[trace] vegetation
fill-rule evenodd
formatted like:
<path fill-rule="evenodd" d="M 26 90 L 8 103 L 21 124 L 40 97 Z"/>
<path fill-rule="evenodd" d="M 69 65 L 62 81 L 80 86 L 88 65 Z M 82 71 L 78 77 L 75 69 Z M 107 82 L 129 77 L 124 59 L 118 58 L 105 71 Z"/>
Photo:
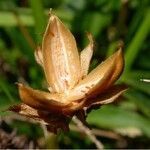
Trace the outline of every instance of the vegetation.
<path fill-rule="evenodd" d="M 81 131 L 79 127 L 72 121 L 70 133 L 61 133 L 57 136 L 46 132 L 44 126 L 38 124 L 9 112 L 4 111 L 11 105 L 18 104 L 20 100 L 15 82 L 23 82 L 27 81 L 32 87 L 37 89 L 46 88 L 46 82 L 41 68 L 36 63 L 34 57 L 34 50 L 41 42 L 42 37 L 48 17 L 49 8 L 53 8 L 53 12 L 58 15 L 71 30 L 76 38 L 79 47 L 82 48 L 87 44 L 87 40 L 85 32 L 90 32 L 93 34 L 95 41 L 95 49 L 91 67 L 92 69 L 103 60 L 114 52 L 120 45 L 124 46 L 125 64 L 124 72 L 119 81 L 129 86 L 129 90 L 123 95 L 117 103 L 105 106 L 97 110 L 92 111 L 88 116 L 87 120 L 93 130 L 91 131 L 104 146 L 104 148 L 150 148 L 149 142 L 150 138 L 150 83 L 141 81 L 141 79 L 150 79 L 150 49 L 150 0 L 94 0 L 58 0 L 54 1 L 44 0 L 1 0 L 0 3 L 0 85 L 0 131 L 4 130 L 0 133 L 0 140 L 2 132 L 5 139 L 15 131 L 12 137 L 21 138 L 24 136 L 23 144 L 16 144 L 10 143 L 9 139 L 5 146 L 1 146 L 2 144 L 1 139 L 0 142 L 0 148 L 16 148 L 20 145 L 20 148 L 37 148 L 35 147 L 44 148 L 96 148 L 94 144 L 85 133 Z"/>

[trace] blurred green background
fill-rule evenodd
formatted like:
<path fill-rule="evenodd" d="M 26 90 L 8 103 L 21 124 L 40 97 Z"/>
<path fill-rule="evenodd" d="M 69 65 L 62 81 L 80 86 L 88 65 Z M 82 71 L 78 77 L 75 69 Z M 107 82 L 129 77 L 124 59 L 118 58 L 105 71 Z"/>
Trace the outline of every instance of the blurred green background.
<path fill-rule="evenodd" d="M 80 133 L 75 125 L 71 124 L 71 131 L 68 133 L 62 133 L 58 136 L 48 135 L 48 138 L 44 138 L 43 128 L 39 125 L 30 123 L 16 117 L 13 113 L 3 112 L 9 106 L 20 102 L 17 89 L 15 82 L 27 82 L 32 88 L 45 89 L 46 87 L 46 83 L 42 69 L 36 64 L 33 52 L 37 45 L 41 44 L 42 37 L 47 21 L 49 8 L 53 8 L 53 12 L 70 28 L 76 39 L 80 52 L 87 44 L 86 32 L 90 32 L 93 34 L 95 41 L 95 49 L 94 54 L 90 68 L 92 69 L 99 63 L 114 52 L 120 45 L 124 46 L 125 64 L 125 69 L 119 81 L 126 84 L 131 88 L 121 97 L 121 101 L 110 105 L 104 106 L 100 109 L 92 111 L 88 116 L 87 120 L 91 127 L 94 128 L 97 138 L 103 143 L 105 148 L 150 148 L 150 83 L 140 81 L 140 79 L 150 79 L 150 0 L 0 0 L 0 121 L 7 123 L 11 131 L 16 130 L 16 136 L 24 135 L 27 139 L 32 141 L 40 147 L 55 148 L 96 148 L 95 146 L 84 133 Z M 1 124 L 1 129 L 3 128 Z"/>

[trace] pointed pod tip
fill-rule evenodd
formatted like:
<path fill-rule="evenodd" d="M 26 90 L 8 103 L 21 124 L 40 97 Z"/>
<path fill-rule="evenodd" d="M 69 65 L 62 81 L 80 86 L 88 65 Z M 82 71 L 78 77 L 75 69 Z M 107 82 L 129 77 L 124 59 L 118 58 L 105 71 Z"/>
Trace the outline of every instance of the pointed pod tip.
<path fill-rule="evenodd" d="M 52 8 L 50 8 L 49 10 L 49 14 L 51 17 L 52 13 Z"/>
<path fill-rule="evenodd" d="M 122 47 L 118 47 L 120 48 L 116 51 L 116 54 L 121 55 L 122 55 Z"/>
<path fill-rule="evenodd" d="M 86 34 L 88 38 L 89 39 L 93 39 L 92 33 L 91 33 L 87 31 L 86 30 Z"/>
<path fill-rule="evenodd" d="M 50 17 L 50 21 L 54 21 L 58 20 L 58 17 L 56 15 L 51 12 Z"/>
<path fill-rule="evenodd" d="M 52 8 L 50 8 L 48 13 L 49 17 L 49 21 L 52 21 L 56 19 L 58 17 L 52 12 Z"/>
<path fill-rule="evenodd" d="M 121 46 L 112 56 L 114 58 L 118 60 L 118 59 L 124 61 L 123 53 L 122 48 Z"/>
<path fill-rule="evenodd" d="M 55 11 L 52 11 L 52 8 L 50 8 L 48 14 L 50 18 L 55 16 L 53 12 Z"/>
<path fill-rule="evenodd" d="M 94 41 L 93 38 L 92 34 L 90 32 L 86 32 L 86 34 L 91 44 L 92 42 L 92 45 Z"/>
<path fill-rule="evenodd" d="M 15 85 L 20 86 L 21 83 L 17 82 L 15 82 Z"/>
<path fill-rule="evenodd" d="M 17 87 L 22 87 L 24 85 L 22 83 L 16 82 L 15 81 L 15 85 L 19 86 Z"/>
<path fill-rule="evenodd" d="M 122 61 L 123 57 L 123 54 L 121 46 L 114 54 L 109 57 L 109 59 L 114 59 L 115 60 L 119 58 L 121 58 Z"/>
<path fill-rule="evenodd" d="M 48 33 L 46 34 L 51 33 L 52 36 L 54 36 L 55 31 L 56 33 L 55 29 L 58 28 L 58 25 L 60 21 L 58 17 L 56 15 L 52 14 L 51 14 L 49 18 L 49 22 L 45 33 Z M 48 31 L 48 29 L 49 29 L 49 30 Z M 53 30 L 54 30 L 54 31 L 53 32 Z"/>

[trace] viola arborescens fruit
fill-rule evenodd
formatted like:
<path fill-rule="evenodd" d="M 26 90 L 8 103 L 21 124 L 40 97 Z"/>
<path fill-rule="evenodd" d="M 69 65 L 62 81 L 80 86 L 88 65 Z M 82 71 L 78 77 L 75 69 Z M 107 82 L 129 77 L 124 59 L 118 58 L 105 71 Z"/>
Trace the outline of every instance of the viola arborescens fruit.
<path fill-rule="evenodd" d="M 93 108 L 106 104 L 111 103 L 117 99 L 126 89 L 126 87 L 122 85 L 114 85 L 114 82 L 118 79 L 122 72 L 124 67 L 124 61 L 122 52 L 121 48 L 110 57 L 104 61 L 88 74 L 89 67 L 91 58 L 93 53 L 93 39 L 91 34 L 88 34 L 89 43 L 85 49 L 79 54 L 74 36 L 70 32 L 59 19 L 56 15 L 51 14 L 43 37 L 42 46 L 37 48 L 35 52 L 35 56 L 37 63 L 41 65 L 44 70 L 45 76 L 48 84 L 48 88 L 49 92 L 42 91 L 33 89 L 20 83 L 18 84 L 20 99 L 21 97 L 22 102 L 21 104 L 12 106 L 8 109 L 12 111 L 44 123 L 47 125 L 48 130 L 52 132 L 57 133 L 58 129 L 61 129 L 65 131 L 69 130 L 69 123 L 71 119 L 74 115 L 78 117 L 82 122 L 86 124 L 86 113 Z"/>

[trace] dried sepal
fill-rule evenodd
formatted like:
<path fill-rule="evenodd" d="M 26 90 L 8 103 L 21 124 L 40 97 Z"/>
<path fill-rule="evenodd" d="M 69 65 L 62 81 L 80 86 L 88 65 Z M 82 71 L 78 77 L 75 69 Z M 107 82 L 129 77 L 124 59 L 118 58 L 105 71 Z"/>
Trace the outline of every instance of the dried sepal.
<path fill-rule="evenodd" d="M 38 46 L 34 53 L 36 62 L 41 66 L 43 67 L 43 60 L 42 51 L 40 46 Z"/>
<path fill-rule="evenodd" d="M 93 54 L 93 48 L 94 44 L 92 35 L 89 33 L 87 33 L 87 36 L 89 40 L 89 43 L 87 47 L 81 51 L 80 57 L 81 65 L 81 73 L 83 79 L 88 73 L 89 68 L 91 59 Z"/>
<path fill-rule="evenodd" d="M 88 113 L 92 111 L 91 110 L 95 109 L 99 109 L 102 105 L 106 105 L 107 104 L 112 103 L 117 100 L 118 100 L 118 98 L 129 88 L 125 85 L 114 85 L 103 93 L 99 95 L 95 98 L 91 98 L 87 99 L 88 100 L 84 103 L 83 108 L 85 109 L 80 110 L 75 114 L 80 121 L 85 125 L 88 126 L 87 121 L 86 123 L 86 118 Z"/>
<path fill-rule="evenodd" d="M 117 64 L 118 57 L 122 57 L 120 51 L 117 51 L 116 53 L 111 56 L 103 62 L 93 70 L 82 80 L 79 83 L 71 92 L 70 90 L 69 97 L 70 99 L 68 100 L 72 101 L 77 99 L 81 99 L 85 97 L 90 97 L 94 96 L 98 93 L 100 94 L 101 92 L 105 90 L 107 86 L 107 81 L 108 83 L 113 74 Z"/>
<path fill-rule="evenodd" d="M 110 85 L 111 87 L 112 83 L 113 85 L 115 81 L 118 80 L 118 79 L 123 71 L 124 67 L 124 60 L 122 50 L 121 46 L 116 54 L 116 64 L 114 69 L 113 74 L 107 83 L 106 88 L 109 88 Z"/>
<path fill-rule="evenodd" d="M 57 133 L 59 129 L 60 129 L 64 131 L 68 131 L 69 129 L 69 124 L 71 117 L 67 117 L 63 115 L 59 114 L 56 114 L 45 111 L 37 110 L 23 103 L 22 104 L 16 105 L 13 106 L 9 108 L 9 111 L 12 111 L 18 114 L 26 117 L 30 119 L 32 119 L 38 122 L 46 125 L 49 131 L 54 132 L 52 133 Z"/>
<path fill-rule="evenodd" d="M 62 93 L 69 89 L 73 88 L 74 86 L 78 81 L 81 75 L 80 74 L 81 70 L 80 67 L 79 56 L 77 48 L 75 39 L 71 33 L 62 23 L 56 16 L 52 15 L 51 15 L 44 35 L 42 44 L 43 62 L 45 74 L 50 87 L 52 88 L 52 92 Z"/>
<path fill-rule="evenodd" d="M 66 104 L 68 103 L 62 103 L 58 101 L 61 101 L 61 98 L 59 94 L 53 94 L 46 92 L 38 90 L 35 90 L 29 87 L 25 86 L 22 84 L 18 84 L 19 90 L 19 94 L 22 101 L 24 103 L 30 106 L 31 107 L 42 110 L 61 111 L 61 109 L 65 107 L 70 105 L 70 103 Z"/>
<path fill-rule="evenodd" d="M 85 124 L 87 124 L 85 120 L 86 116 L 86 112 L 93 108 L 98 107 L 105 104 L 111 103 L 117 99 L 126 89 L 126 87 L 119 85 L 114 85 L 114 83 L 120 76 L 123 70 L 124 64 L 122 50 L 120 49 L 115 53 L 99 65 L 92 71 L 87 75 L 91 58 L 93 53 L 93 41 L 92 36 L 88 33 L 89 42 L 88 46 L 81 52 L 79 61 L 79 56 L 77 48 L 75 39 L 71 33 L 56 16 L 51 14 L 43 39 L 42 44 L 42 49 L 39 47 L 35 52 L 35 56 L 37 63 L 43 67 L 45 74 L 49 87 L 48 86 L 49 91 L 45 92 L 40 90 L 36 90 L 22 84 L 18 84 L 20 97 L 23 103 L 19 105 L 15 106 L 9 108 L 9 110 L 36 120 L 42 122 L 46 124 L 49 131 L 57 133 L 59 129 L 66 131 L 69 129 L 68 125 L 70 121 L 74 115 L 79 119 Z"/>
<path fill-rule="evenodd" d="M 85 100 L 75 102 L 69 103 L 71 102 L 62 103 L 61 101 L 63 97 L 63 95 L 55 94 L 53 94 L 46 92 L 32 89 L 32 88 L 25 86 L 21 84 L 18 84 L 19 88 L 19 94 L 22 101 L 24 103 L 34 108 L 39 110 L 50 111 L 56 113 L 61 113 L 67 115 L 67 116 L 72 114 L 75 111 L 81 108 L 85 102 Z"/>
<path fill-rule="evenodd" d="M 113 86 L 107 90 L 106 91 L 95 98 L 89 99 L 86 101 L 85 106 L 86 107 L 91 108 L 89 107 L 97 105 L 100 106 L 106 104 L 108 104 L 114 102 L 120 95 L 127 90 L 127 86 L 125 85 L 115 85 Z"/>
<path fill-rule="evenodd" d="M 100 86 L 94 89 L 90 95 L 90 97 L 96 96 L 97 95 L 101 93 L 107 89 L 109 89 L 120 76 L 123 70 L 124 64 L 124 59 L 122 53 L 122 49 L 120 49 L 111 56 L 104 61 L 105 64 L 106 62 L 106 69 L 108 66 L 108 68 L 110 67 L 111 69 L 111 66 L 109 66 L 110 61 L 111 61 L 115 64 L 114 65 L 112 68 L 112 72 L 107 71 L 109 72 L 107 72 L 109 75 L 109 77 L 104 84 L 104 86 L 102 87 Z M 101 65 L 100 63 L 99 67 Z M 101 69 L 103 70 L 102 67 Z"/>
<path fill-rule="evenodd" d="M 19 114 L 27 117 L 30 118 L 37 120 L 42 120 L 38 118 L 41 118 L 39 117 L 37 109 L 35 109 L 23 103 L 9 107 L 9 111 L 11 111 L 15 112 Z"/>
<path fill-rule="evenodd" d="M 65 131 L 69 131 L 69 123 L 72 117 L 73 116 L 66 116 L 62 114 L 58 113 L 53 113 L 45 111 L 38 111 L 39 116 L 40 116 L 45 123 L 47 123 L 47 127 L 48 131 L 52 132 L 56 134 L 57 134 L 59 130 Z"/>

